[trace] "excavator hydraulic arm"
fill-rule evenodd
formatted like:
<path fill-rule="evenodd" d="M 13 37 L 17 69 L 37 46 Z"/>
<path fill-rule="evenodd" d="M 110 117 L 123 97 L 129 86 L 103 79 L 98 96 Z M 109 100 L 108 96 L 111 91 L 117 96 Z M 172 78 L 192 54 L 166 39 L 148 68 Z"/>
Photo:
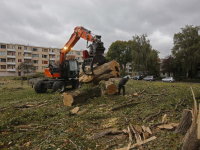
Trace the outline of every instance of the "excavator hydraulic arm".
<path fill-rule="evenodd" d="M 105 50 L 103 43 L 102 41 L 101 43 L 101 36 L 99 35 L 92 35 L 91 31 L 81 26 L 79 26 L 74 29 L 74 33 L 71 36 L 69 40 L 64 46 L 61 51 L 60 56 L 60 66 L 62 69 L 63 62 L 64 62 L 66 58 L 66 54 L 70 51 L 80 38 L 82 38 L 88 41 L 93 42 L 86 48 L 89 48 L 89 52 L 86 50 L 83 51 L 83 58 L 84 60 L 82 65 L 82 69 L 85 74 L 89 75 L 93 75 L 93 66 L 96 65 L 101 65 L 107 62 L 107 61 L 103 55 L 103 54 Z M 91 73 L 86 73 L 85 68 L 86 70 L 86 66 L 90 66 Z"/>

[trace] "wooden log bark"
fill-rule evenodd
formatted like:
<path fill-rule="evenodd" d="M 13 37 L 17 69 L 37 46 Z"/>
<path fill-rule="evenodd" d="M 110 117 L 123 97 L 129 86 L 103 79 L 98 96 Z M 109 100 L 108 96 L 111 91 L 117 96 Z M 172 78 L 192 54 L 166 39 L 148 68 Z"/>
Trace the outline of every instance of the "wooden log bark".
<path fill-rule="evenodd" d="M 79 82 L 85 83 L 90 82 L 92 82 L 96 84 L 97 83 L 102 80 L 108 80 L 110 78 L 115 77 L 119 77 L 120 75 L 120 68 L 118 63 L 114 60 L 113 61 L 106 63 L 100 66 L 97 66 L 94 70 L 93 69 L 94 75 L 89 76 L 84 74 L 85 73 L 80 73 L 79 76 Z M 88 71 L 90 72 L 86 72 L 90 74 L 92 72 Z"/>
<path fill-rule="evenodd" d="M 183 143 L 182 150 L 199 150 L 200 145 L 200 141 L 197 137 L 197 118 L 196 120 L 193 116 L 193 120 L 190 128 L 187 132 L 183 140 Z"/>
<path fill-rule="evenodd" d="M 118 92 L 118 88 L 117 87 L 114 83 L 110 81 L 106 81 L 102 80 L 103 81 L 100 81 L 99 85 L 101 89 L 104 94 L 113 95 Z"/>
<path fill-rule="evenodd" d="M 115 73 L 112 71 L 111 72 L 104 74 L 101 75 L 94 78 L 92 79 L 94 80 L 90 80 L 94 83 L 97 84 L 102 80 L 109 80 L 107 79 L 117 77 Z"/>
<path fill-rule="evenodd" d="M 70 92 L 66 93 L 63 93 L 63 99 L 64 105 L 69 106 L 76 105 L 74 104 L 82 103 L 86 101 L 90 98 L 92 98 L 97 97 L 101 95 L 101 90 L 99 86 L 95 86 L 89 89 L 88 90 L 83 88 L 79 89 L 78 89 L 75 91 Z"/>
<path fill-rule="evenodd" d="M 200 120 L 198 119 L 199 117 L 199 112 L 198 112 L 196 99 L 194 95 L 194 93 L 192 89 L 191 87 L 191 89 L 194 101 L 194 107 L 191 112 L 192 112 L 192 123 L 190 128 L 187 132 L 183 140 L 182 150 L 199 150 L 200 146 L 200 140 L 197 135 L 199 135 L 198 124 L 199 126 Z"/>
<path fill-rule="evenodd" d="M 190 127 L 192 122 L 192 114 L 190 110 L 186 109 L 184 109 L 182 115 L 180 122 L 178 126 L 175 131 L 175 133 L 181 133 L 185 134 Z"/>

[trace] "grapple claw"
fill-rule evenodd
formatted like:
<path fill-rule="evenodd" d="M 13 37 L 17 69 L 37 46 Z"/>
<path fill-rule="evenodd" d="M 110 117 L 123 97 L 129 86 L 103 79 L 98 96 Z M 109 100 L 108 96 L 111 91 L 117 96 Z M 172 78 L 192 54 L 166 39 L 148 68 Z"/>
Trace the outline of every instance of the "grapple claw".
<path fill-rule="evenodd" d="M 82 66 L 82 68 L 83 72 L 87 75 L 94 75 L 93 69 L 95 64 L 97 66 L 98 66 L 102 65 L 107 62 L 108 62 L 106 58 L 105 60 L 105 57 L 101 55 L 97 55 L 97 56 L 92 57 L 94 56 L 87 57 L 89 58 L 84 59 Z M 90 68 L 88 68 L 87 72 L 86 70 L 86 66 L 90 66 Z"/>

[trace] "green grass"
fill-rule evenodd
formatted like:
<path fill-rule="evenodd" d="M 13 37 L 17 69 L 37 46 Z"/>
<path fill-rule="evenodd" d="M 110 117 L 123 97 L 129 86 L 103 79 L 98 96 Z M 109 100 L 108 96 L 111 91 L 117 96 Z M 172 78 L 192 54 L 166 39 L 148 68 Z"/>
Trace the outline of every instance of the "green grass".
<path fill-rule="evenodd" d="M 90 99 L 84 103 L 69 107 L 63 105 L 63 95 L 57 92 L 52 94 L 50 90 L 43 94 L 38 94 L 25 82 L 21 87 L 21 81 L 14 81 L 0 86 L 0 149 L 72 149 L 76 149 L 76 145 L 80 147 L 80 149 L 103 149 L 108 145 L 117 144 L 110 149 L 120 148 L 129 144 L 127 135 L 119 135 L 117 139 L 107 143 L 109 140 L 113 139 L 115 135 L 107 135 L 104 137 L 89 141 L 88 137 L 105 130 L 104 125 L 109 122 L 110 119 L 117 118 L 112 127 L 120 130 L 127 129 L 128 124 L 137 125 L 135 124 L 149 126 L 149 123 L 161 122 L 164 112 L 144 123 L 143 120 L 152 114 L 157 113 L 159 109 L 166 110 L 172 110 L 166 113 L 169 121 L 170 122 L 179 122 L 183 109 L 191 109 L 193 106 L 193 98 L 191 92 L 190 86 L 192 87 L 198 102 L 200 98 L 200 84 L 150 82 L 129 80 L 126 86 L 126 96 L 118 95 L 111 96 L 107 95 L 92 99 Z M 179 149 L 184 135 L 176 134 L 173 131 L 161 130 L 153 133 L 157 136 L 157 139 L 148 143 L 147 145 L 149 149 Z M 108 112 L 109 109 L 114 106 L 134 98 L 134 102 L 143 102 L 137 105 L 131 105 L 112 112 Z M 87 110 L 85 113 L 76 115 L 71 114 L 71 110 L 77 106 L 80 107 L 80 111 Z M 33 108 L 21 108 L 17 109 L 14 107 L 25 105 L 25 104 L 36 105 L 42 105 L 41 107 Z M 180 105 L 176 111 L 173 111 L 178 102 L 184 100 L 181 106 Z M 139 93 L 142 92 L 138 97 L 133 97 L 131 93 Z M 22 125 L 26 127 L 20 129 Z M 86 86 L 85 89 L 91 88 Z"/>

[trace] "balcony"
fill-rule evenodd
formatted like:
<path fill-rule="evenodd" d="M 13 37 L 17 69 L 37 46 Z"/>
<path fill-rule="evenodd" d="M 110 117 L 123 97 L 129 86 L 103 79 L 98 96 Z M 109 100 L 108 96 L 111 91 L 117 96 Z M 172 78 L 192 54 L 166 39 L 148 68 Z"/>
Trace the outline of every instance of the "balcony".
<path fill-rule="evenodd" d="M 50 60 L 57 60 L 54 58 L 50 58 Z"/>
<path fill-rule="evenodd" d="M 7 71 L 14 72 L 17 70 L 14 68 L 12 69 L 7 69 Z"/>
<path fill-rule="evenodd" d="M 55 55 L 57 53 L 53 52 L 49 52 L 49 54 Z"/>
<path fill-rule="evenodd" d="M 7 62 L 8 65 L 15 65 L 17 63 L 13 62 Z"/>
<path fill-rule="evenodd" d="M 32 51 L 30 50 L 24 50 L 24 52 L 28 53 L 32 53 Z"/>
<path fill-rule="evenodd" d="M 7 58 L 16 58 L 16 56 L 14 55 L 7 55 Z"/>
<path fill-rule="evenodd" d="M 32 59 L 32 57 L 30 56 L 24 56 L 24 59 Z"/>
<path fill-rule="evenodd" d="M 15 52 L 17 50 L 13 49 L 7 49 L 7 51 L 11 51 Z"/>

